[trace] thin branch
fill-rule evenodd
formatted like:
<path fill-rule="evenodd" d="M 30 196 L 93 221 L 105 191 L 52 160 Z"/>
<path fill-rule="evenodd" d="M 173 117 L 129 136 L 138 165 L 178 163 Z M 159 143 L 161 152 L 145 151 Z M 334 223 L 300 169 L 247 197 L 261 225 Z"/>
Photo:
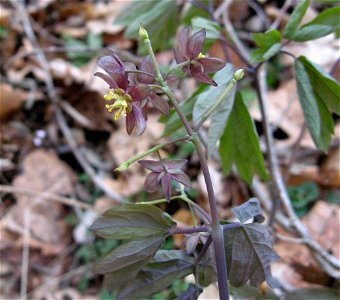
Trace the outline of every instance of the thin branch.
<path fill-rule="evenodd" d="M 210 246 L 212 242 L 212 238 L 210 234 L 206 242 L 198 255 L 195 259 L 195 264 L 199 263 L 206 253 Z"/>
<path fill-rule="evenodd" d="M 270 27 L 270 29 L 277 29 L 279 26 L 285 14 L 288 9 L 292 4 L 293 1 L 291 0 L 285 0 L 285 1 L 279 13 L 276 18 L 273 22 Z"/>
<path fill-rule="evenodd" d="M 20 187 L 16 187 L 8 185 L 0 185 L 0 193 L 5 193 L 22 194 L 29 195 L 34 197 L 38 197 L 42 199 L 58 202 L 68 206 L 77 207 L 81 209 L 84 209 L 92 211 L 96 211 L 96 209 L 92 206 L 88 204 L 81 202 L 78 200 L 57 195 L 52 193 L 46 192 L 41 192 L 25 188 Z"/>
<path fill-rule="evenodd" d="M 22 300 L 26 300 L 27 298 L 28 275 L 29 265 L 29 254 L 30 250 L 29 245 L 30 237 L 31 215 L 31 209 L 30 207 L 26 207 L 24 211 L 24 227 L 23 240 L 22 259 L 21 272 L 20 293 L 20 299 Z"/>

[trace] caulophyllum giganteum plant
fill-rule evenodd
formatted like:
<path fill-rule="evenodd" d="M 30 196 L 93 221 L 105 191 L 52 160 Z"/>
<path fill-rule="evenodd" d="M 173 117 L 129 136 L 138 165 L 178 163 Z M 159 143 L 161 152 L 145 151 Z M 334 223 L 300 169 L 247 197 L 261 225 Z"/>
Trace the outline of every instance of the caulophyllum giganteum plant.
<path fill-rule="evenodd" d="M 177 64 L 164 75 L 161 71 L 155 57 L 147 31 L 141 25 L 140 37 L 148 52 L 139 69 L 132 63 L 124 62 L 110 50 L 108 55 L 100 58 L 98 64 L 106 73 L 95 73 L 109 85 L 109 91 L 104 97 L 108 111 L 114 113 L 114 119 L 125 118 L 127 134 L 141 135 L 146 130 L 148 108 L 150 104 L 161 113 L 168 116 L 171 106 L 178 115 L 186 131 L 186 135 L 170 142 L 161 144 L 131 158 L 115 170 L 123 171 L 135 162 L 150 171 L 145 180 L 145 190 L 151 193 L 162 187 L 165 198 L 153 201 L 116 206 L 105 212 L 91 227 L 101 237 L 126 241 L 106 256 L 99 260 L 95 267 L 96 272 L 105 275 L 105 286 L 116 293 L 116 299 L 127 299 L 144 298 L 161 291 L 178 279 L 191 274 L 195 275 L 195 284 L 191 284 L 180 299 L 196 299 L 205 286 L 217 281 L 221 299 L 229 299 L 228 283 L 237 287 L 249 282 L 256 287 L 265 281 L 272 286 L 276 284 L 271 275 L 270 264 L 273 256 L 271 237 L 266 227 L 260 224 L 264 220 L 258 200 L 253 198 L 241 206 L 231 209 L 240 222 L 233 223 L 219 218 L 213 186 L 199 132 L 200 127 L 204 121 L 216 112 L 228 96 L 235 95 L 237 81 L 242 80 L 244 69 L 235 71 L 231 65 L 227 65 L 220 59 L 207 57 L 201 53 L 203 48 L 206 35 L 205 28 L 192 35 L 190 27 L 184 28 L 180 33 L 174 53 Z M 219 91 L 215 105 L 206 105 L 202 102 L 201 109 L 194 119 L 195 126 L 191 125 L 172 91 L 172 86 L 175 81 L 172 72 L 179 69 L 201 83 L 211 85 L 213 90 Z M 158 150 L 171 144 L 189 142 L 193 144 L 200 162 L 209 198 L 210 214 L 187 196 L 186 189 L 191 187 L 191 182 L 185 171 L 187 161 L 183 159 L 170 160 L 161 157 Z M 160 203 L 169 202 L 174 199 L 182 200 L 188 205 L 193 217 L 195 226 L 191 228 L 180 228 L 171 217 L 156 206 Z M 159 250 L 168 237 L 176 234 L 185 234 L 185 250 Z M 158 154 L 158 160 L 141 159 L 154 152 Z M 242 97 L 238 95 L 235 100 L 239 106 L 244 105 Z M 218 71 L 219 76 L 212 78 L 207 75 Z M 171 189 L 174 184 L 178 192 L 175 196 Z M 221 132 L 215 142 L 222 136 Z"/>

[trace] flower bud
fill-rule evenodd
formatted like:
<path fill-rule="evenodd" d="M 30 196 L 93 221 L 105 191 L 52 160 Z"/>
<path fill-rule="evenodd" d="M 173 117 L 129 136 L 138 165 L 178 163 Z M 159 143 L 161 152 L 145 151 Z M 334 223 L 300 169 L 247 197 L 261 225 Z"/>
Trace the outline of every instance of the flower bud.
<path fill-rule="evenodd" d="M 234 75 L 234 79 L 238 81 L 242 79 L 244 75 L 245 71 L 244 68 L 242 69 L 240 69 L 236 71 Z"/>
<path fill-rule="evenodd" d="M 149 39 L 148 33 L 147 32 L 143 26 L 142 22 L 140 25 L 139 31 L 139 35 L 141 38 L 141 39 L 145 40 Z"/>

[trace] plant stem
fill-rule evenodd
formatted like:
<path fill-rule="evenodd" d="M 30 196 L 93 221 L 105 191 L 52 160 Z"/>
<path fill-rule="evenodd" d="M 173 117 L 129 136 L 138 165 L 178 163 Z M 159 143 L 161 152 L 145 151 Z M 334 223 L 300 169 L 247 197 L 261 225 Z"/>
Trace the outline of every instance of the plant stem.
<path fill-rule="evenodd" d="M 155 75 L 144 71 L 138 70 L 125 70 L 125 73 L 133 73 L 145 75 L 150 77 L 155 78 Z"/>
<path fill-rule="evenodd" d="M 205 226 L 199 226 L 201 227 L 185 228 L 181 228 L 177 227 L 172 229 L 170 229 L 170 234 L 187 234 L 201 232 L 209 232 L 209 228 Z"/>
<path fill-rule="evenodd" d="M 215 257 L 219 290 L 221 300 L 229 300 L 228 279 L 227 273 L 225 252 L 223 231 L 222 227 L 219 223 L 219 218 L 215 196 L 211 179 L 205 155 L 203 149 L 196 132 L 194 132 L 171 91 L 161 75 L 150 41 L 147 35 L 143 37 L 149 55 L 153 64 L 158 82 L 162 86 L 170 101 L 176 110 L 183 123 L 188 134 L 191 138 L 191 140 L 195 147 L 199 158 L 205 181 L 208 194 L 210 208 L 212 219 L 211 227 L 212 231 L 211 233 L 215 252 Z"/>
<path fill-rule="evenodd" d="M 190 136 L 186 135 L 188 136 L 181 137 L 172 141 L 165 143 L 160 144 L 152 148 L 151 148 L 144 152 L 136 155 L 124 162 L 118 167 L 114 170 L 117 171 L 122 171 L 128 168 L 130 165 L 144 157 L 165 147 L 179 142 L 186 141 L 190 139 Z"/>
<path fill-rule="evenodd" d="M 190 65 L 191 61 L 189 60 L 187 61 L 185 61 L 179 64 L 178 64 L 172 68 L 167 72 L 165 77 L 166 77 L 174 71 L 178 69 L 183 68 L 185 66 Z"/>

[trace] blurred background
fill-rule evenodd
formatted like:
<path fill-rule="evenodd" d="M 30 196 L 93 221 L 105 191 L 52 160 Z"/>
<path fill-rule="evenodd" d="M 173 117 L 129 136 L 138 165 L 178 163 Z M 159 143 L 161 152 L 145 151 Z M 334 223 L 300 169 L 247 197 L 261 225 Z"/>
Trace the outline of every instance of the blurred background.
<path fill-rule="evenodd" d="M 124 120 L 113 122 L 113 116 L 106 111 L 103 95 L 107 93 L 107 84 L 92 75 L 97 71 L 96 61 L 106 47 L 114 50 L 122 60 L 139 64 L 146 50 L 138 44 L 138 30 L 140 22 L 144 23 L 151 37 L 158 61 L 164 67 L 173 63 L 172 49 L 181 26 L 191 25 L 195 31 L 205 26 L 208 32 L 206 50 L 210 55 L 233 63 L 237 68 L 244 67 L 242 60 L 235 51 L 221 42 L 220 36 L 227 38 L 223 26 L 212 18 L 222 1 L 165 0 L 129 1 L 34 0 L 21 2 L 17 0 L 1 0 L 0 5 L 1 79 L 0 110 L 1 131 L 0 184 L 0 299 L 112 299 L 102 285 L 102 277 L 91 272 L 92 262 L 118 246 L 119 242 L 96 238 L 88 229 L 99 213 L 127 198 L 133 202 L 162 198 L 161 192 L 150 196 L 142 190 L 146 173 L 138 165 L 118 174 L 112 170 L 132 156 L 158 144 L 167 123 L 157 111 L 150 111 L 146 133 L 140 137 L 126 135 Z M 267 81 L 269 88 L 270 120 L 275 128 L 274 135 L 282 168 L 286 173 L 290 197 L 296 212 L 310 230 L 314 238 L 330 252 L 339 257 L 339 198 L 340 176 L 339 123 L 336 124 L 336 133 L 328 155 L 316 149 L 308 133 L 303 130 L 303 115 L 297 97 L 291 57 L 277 56 L 270 61 Z M 336 284 L 335 280 L 321 269 L 304 245 L 288 243 L 277 238 L 275 249 L 282 259 L 273 265 L 273 273 L 288 290 L 316 287 L 325 291 Z M 269 24 L 276 21 L 280 29 L 285 25 L 297 1 L 242 0 L 234 2 L 228 7 L 230 20 L 241 38 L 250 48 L 255 46 L 251 38 L 251 32 L 264 32 Z M 230 219 L 232 206 L 239 205 L 253 195 L 252 191 L 235 173 L 225 177 L 217 163 L 211 159 L 210 164 L 221 217 Z M 290 43 L 286 48 L 296 55 L 304 55 L 321 66 L 339 80 L 339 40 L 330 35 L 320 39 L 304 43 Z M 189 196 L 203 207 L 209 207 L 199 163 L 190 143 L 169 147 L 161 154 L 173 158 L 185 158 L 189 160 L 188 172 L 194 184 Z M 261 119 L 252 82 L 246 77 L 242 83 L 248 105 L 262 141 Z M 182 226 L 191 225 L 190 213 L 183 203 L 173 201 L 163 207 Z M 157 295 L 153 299 L 173 299 L 188 287 L 188 280 L 178 280 L 167 290 Z M 244 299 L 262 299 L 270 291 L 264 284 L 259 290 L 246 287 L 232 293 Z M 191 79 L 184 79 L 175 92 L 180 102 L 190 96 L 197 84 Z M 317 13 L 330 6 L 333 1 L 314 1 L 305 17 L 305 22 L 315 17 Z M 217 287 L 213 285 L 205 290 L 200 299 L 213 299 L 217 297 Z M 165 248 L 181 247 L 183 235 L 166 241 Z M 289 150 L 296 146 L 294 161 L 289 163 Z M 284 229 L 276 227 L 276 232 L 285 233 Z M 177 130 L 170 137 L 181 136 Z"/>

